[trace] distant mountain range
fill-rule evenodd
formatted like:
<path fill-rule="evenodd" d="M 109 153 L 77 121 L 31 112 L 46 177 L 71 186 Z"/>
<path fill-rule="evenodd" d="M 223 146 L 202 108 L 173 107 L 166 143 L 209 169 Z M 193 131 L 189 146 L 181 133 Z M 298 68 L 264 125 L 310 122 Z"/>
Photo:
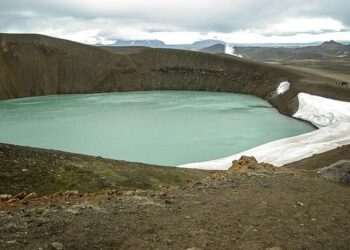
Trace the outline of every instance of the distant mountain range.
<path fill-rule="evenodd" d="M 350 46 L 349 42 L 342 43 L 331 40 L 322 43 L 292 44 L 230 44 L 230 46 L 234 46 L 234 54 L 249 59 L 264 61 L 275 61 L 298 60 L 329 60 L 333 59 L 342 60 L 350 60 Z M 136 46 L 141 47 L 164 48 L 178 49 L 198 51 L 215 54 L 225 53 L 225 46 L 227 45 L 224 41 L 211 39 L 207 40 L 197 41 L 191 44 L 185 44 L 169 45 L 159 40 L 125 40 L 121 39 L 116 41 L 112 44 L 107 45 L 109 46 L 124 47 L 134 47 Z M 102 44 L 96 44 L 96 46 L 106 46 Z"/>
<path fill-rule="evenodd" d="M 332 40 L 330 41 L 326 41 L 319 45 L 314 46 L 298 47 L 294 48 L 286 47 L 277 47 L 279 48 L 271 47 L 235 47 L 235 52 L 241 54 L 244 58 L 265 61 L 276 61 L 299 60 L 350 60 L 350 45 L 346 45 Z"/>
<path fill-rule="evenodd" d="M 118 39 L 120 40 L 116 40 L 113 44 L 109 44 L 107 45 L 110 46 L 126 47 L 137 46 L 145 47 L 160 48 L 167 48 L 180 49 L 193 50 L 197 50 L 217 44 L 226 44 L 223 41 L 210 39 L 206 40 L 197 41 L 191 44 L 183 44 L 169 45 L 159 40 L 130 40 Z M 103 44 L 99 43 L 94 45 L 98 46 L 106 46 L 107 44 Z"/>
<path fill-rule="evenodd" d="M 156 48 L 166 48 L 183 49 L 198 50 L 218 44 L 226 45 L 226 42 L 220 40 L 210 39 L 197 41 L 191 44 L 167 44 L 163 41 L 154 39 L 152 40 L 145 39 L 143 40 L 135 40 L 119 39 L 110 44 L 103 44 L 99 43 L 94 45 L 99 46 L 124 46 L 128 47 L 131 46 L 142 46 Z M 243 43 L 245 44 L 239 43 L 230 43 L 230 46 L 241 47 L 270 47 L 277 48 L 281 47 L 288 48 L 293 48 L 322 45 L 322 42 L 314 42 L 310 43 Z M 337 41 L 345 45 L 349 45 L 350 41 Z"/>
<path fill-rule="evenodd" d="M 120 39 L 122 40 L 116 40 L 113 45 L 116 46 L 143 46 L 157 48 L 161 48 L 166 46 L 166 45 L 163 41 L 157 40 L 124 40 Z"/>

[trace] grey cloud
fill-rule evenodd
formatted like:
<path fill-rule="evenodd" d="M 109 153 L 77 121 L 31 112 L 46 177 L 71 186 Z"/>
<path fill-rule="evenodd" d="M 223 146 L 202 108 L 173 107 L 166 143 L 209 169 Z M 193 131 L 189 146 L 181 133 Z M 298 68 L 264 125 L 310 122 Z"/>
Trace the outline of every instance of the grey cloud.
<path fill-rule="evenodd" d="M 330 33 L 335 31 L 331 30 L 324 29 L 324 30 L 317 31 L 299 32 L 284 32 L 266 33 L 262 33 L 267 37 L 280 36 L 284 37 L 282 36 L 288 37 L 301 34 L 317 35 L 321 34 L 325 34 Z M 337 32 L 340 32 L 338 33 L 345 32 L 349 32 L 350 30 L 350 29 L 343 29 Z"/>
<path fill-rule="evenodd" d="M 186 31 L 209 32 L 218 32 L 225 33 L 252 28 L 262 29 L 270 24 L 278 22 L 287 17 L 330 17 L 350 27 L 350 16 L 348 12 L 350 8 L 350 0 L 311 0 L 307 2 L 303 0 L 281 0 L 277 1 L 265 0 L 215 0 L 173 1 L 149 0 L 145 1 L 135 0 L 123 1 L 99 0 L 77 0 L 73 1 L 61 0 L 42 1 L 38 0 L 1 0 L 0 5 L 0 32 L 18 28 L 25 29 L 29 31 L 44 22 L 61 25 L 72 25 L 68 23 L 59 23 L 62 17 L 71 18 L 73 24 L 86 20 L 105 19 L 120 25 L 144 25 L 143 30 L 147 32 L 166 32 L 174 29 Z"/>
<path fill-rule="evenodd" d="M 177 29 L 164 27 L 165 28 L 161 27 L 149 27 L 151 28 L 147 28 L 143 29 L 143 31 L 151 33 L 169 32 L 173 32 L 177 31 Z"/>

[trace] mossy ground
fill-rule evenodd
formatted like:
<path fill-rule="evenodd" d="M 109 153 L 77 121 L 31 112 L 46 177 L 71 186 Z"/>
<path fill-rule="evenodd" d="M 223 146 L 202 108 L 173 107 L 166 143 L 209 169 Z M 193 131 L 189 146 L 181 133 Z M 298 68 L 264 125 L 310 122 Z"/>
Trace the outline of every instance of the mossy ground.
<path fill-rule="evenodd" d="M 16 194 L 20 192 L 35 192 L 40 195 L 45 195 L 68 190 L 77 190 L 82 193 L 91 192 L 96 192 L 106 189 L 117 188 L 121 190 L 144 189 L 159 189 L 160 187 L 179 186 L 184 185 L 190 182 L 199 181 L 213 172 L 206 171 L 147 165 L 145 164 L 110 160 L 99 157 L 86 156 L 55 151 L 0 144 L 0 194 Z"/>

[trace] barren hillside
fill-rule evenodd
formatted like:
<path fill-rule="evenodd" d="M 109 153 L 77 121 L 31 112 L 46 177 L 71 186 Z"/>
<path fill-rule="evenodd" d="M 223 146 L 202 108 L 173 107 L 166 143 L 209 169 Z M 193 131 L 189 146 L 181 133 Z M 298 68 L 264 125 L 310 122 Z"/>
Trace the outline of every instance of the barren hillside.
<path fill-rule="evenodd" d="M 293 100 L 297 92 L 302 91 L 342 100 L 350 100 L 350 89 L 342 89 L 334 85 L 335 81 L 333 79 L 299 71 L 224 55 L 215 55 L 197 52 L 169 49 L 155 49 L 140 47 L 133 48 L 107 47 L 95 47 L 40 35 L 30 35 L 0 34 L 0 43 L 1 47 L 0 60 L 0 99 L 67 93 L 84 93 L 141 90 L 199 90 L 236 92 L 253 94 L 266 99 L 281 81 L 287 80 L 292 82 L 292 90 L 282 97 L 275 97 L 268 100 L 283 113 L 290 114 L 296 109 Z"/>

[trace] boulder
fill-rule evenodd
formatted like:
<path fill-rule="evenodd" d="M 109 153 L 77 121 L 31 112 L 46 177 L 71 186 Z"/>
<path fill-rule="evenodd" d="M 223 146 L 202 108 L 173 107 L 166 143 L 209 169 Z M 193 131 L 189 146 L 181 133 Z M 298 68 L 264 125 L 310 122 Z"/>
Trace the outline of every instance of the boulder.
<path fill-rule="evenodd" d="M 333 181 L 350 185 L 350 160 L 341 160 L 329 166 L 322 168 L 317 171 L 317 173 L 320 177 Z"/>
<path fill-rule="evenodd" d="M 258 163 L 256 159 L 254 157 L 250 156 L 241 156 L 241 158 L 232 162 L 232 166 L 228 169 L 228 174 L 234 174 L 238 172 L 248 172 L 252 171 L 265 170 L 274 169 L 274 166 L 270 164 L 266 163 Z"/>

